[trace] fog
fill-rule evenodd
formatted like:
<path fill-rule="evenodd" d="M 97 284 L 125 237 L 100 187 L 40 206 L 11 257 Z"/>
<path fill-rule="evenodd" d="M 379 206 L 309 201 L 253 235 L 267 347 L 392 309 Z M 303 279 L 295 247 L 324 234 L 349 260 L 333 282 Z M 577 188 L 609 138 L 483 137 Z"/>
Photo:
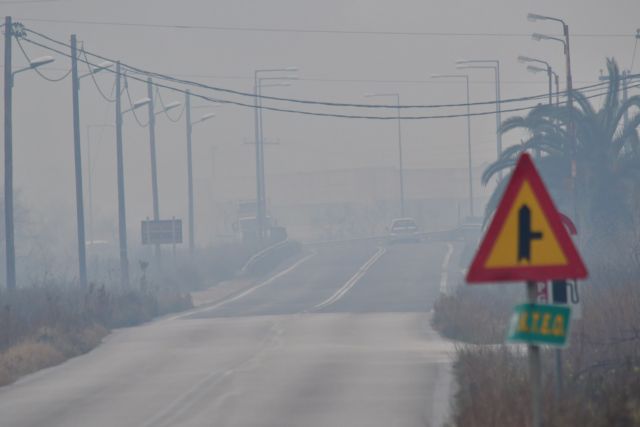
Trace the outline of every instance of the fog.
<path fill-rule="evenodd" d="M 429 79 L 431 74 L 454 73 L 456 59 L 500 59 L 503 99 L 546 93 L 546 75 L 529 73 L 515 58 L 520 54 L 544 58 L 563 76 L 565 59 L 560 44 L 530 40 L 530 32 L 559 33 L 557 24 L 527 22 L 526 13 L 533 12 L 562 17 L 570 25 L 575 88 L 595 83 L 607 57 L 615 57 L 624 69 L 630 64 L 640 8 L 637 1 L 447 1 L 342 1 L 304 2 L 288 0 L 268 1 L 62 1 L 0 2 L 2 13 L 34 30 L 65 42 L 73 32 L 88 50 L 148 70 L 244 92 L 253 92 L 253 70 L 266 67 L 299 67 L 291 86 L 264 88 L 264 95 L 337 102 L 393 104 L 391 98 L 366 99 L 364 93 L 398 92 L 402 104 L 464 103 L 464 86 L 458 81 Z M 272 216 L 294 236 L 305 240 L 348 236 L 349 232 L 328 233 L 312 207 L 352 204 L 355 213 L 379 202 L 388 207 L 368 225 L 350 229 L 357 235 L 378 234 L 397 213 L 397 131 L 395 121 L 327 118 L 265 111 L 263 116 L 266 156 L 267 199 Z M 47 270 L 75 278 L 75 207 L 70 80 L 52 84 L 31 72 L 17 75 L 14 90 L 14 174 L 19 229 L 16 242 L 19 264 L 37 276 Z M 255 199 L 254 110 L 228 104 L 194 109 L 194 119 L 211 112 L 217 117 L 193 127 L 196 243 L 200 248 L 232 239 L 238 201 Z M 468 214 L 466 174 L 466 119 L 451 119 L 402 121 L 408 211 L 428 230 L 450 227 Z M 115 250 L 117 239 L 117 208 L 114 129 L 88 126 L 114 123 L 114 107 L 102 99 L 88 77 L 81 82 L 81 125 L 87 239 L 112 242 Z M 176 124 L 159 114 L 156 124 L 161 218 L 180 217 L 187 226 L 185 131 L 184 117 Z M 127 225 L 132 252 L 140 249 L 140 221 L 152 216 L 148 130 L 138 126 L 129 113 L 124 126 Z M 472 117 L 472 151 L 478 216 L 493 187 L 480 187 L 481 170 L 496 157 L 495 116 Z M 471 70 L 471 102 L 494 100 L 493 76 L 491 70 Z M 188 29 L 59 22 L 55 20 L 223 27 L 227 29 Z M 47 76 L 58 77 L 69 69 L 68 59 L 54 54 L 56 62 L 41 69 Z M 95 76 L 103 91 L 110 92 L 114 76 L 107 72 Z M 133 100 L 146 97 L 146 85 L 129 80 Z M 52 54 L 43 49 L 24 43 L 30 57 Z M 164 102 L 184 101 L 182 95 L 162 90 Z M 27 64 L 19 49 L 14 45 L 14 68 Z M 520 142 L 518 133 L 505 135 L 504 147 Z M 339 30 L 343 32 L 266 31 L 268 29 Z M 40 260 L 28 268 L 23 260 L 33 256 Z M 627 38 L 596 36 L 592 34 L 629 34 Z M 88 142 L 90 146 L 91 187 L 89 191 Z M 388 32 L 397 34 L 356 34 L 347 32 Z M 194 99 L 193 106 L 206 107 L 205 101 Z M 146 110 L 137 113 L 146 123 Z M 334 111 L 323 107 L 313 111 Z"/>

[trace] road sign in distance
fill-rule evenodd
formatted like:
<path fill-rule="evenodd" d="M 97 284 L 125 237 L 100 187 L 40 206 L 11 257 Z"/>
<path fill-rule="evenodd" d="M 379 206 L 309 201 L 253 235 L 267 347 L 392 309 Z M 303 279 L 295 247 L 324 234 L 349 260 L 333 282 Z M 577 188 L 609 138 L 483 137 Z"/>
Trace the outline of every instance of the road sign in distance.
<path fill-rule="evenodd" d="M 569 328 L 571 313 L 571 309 L 566 306 L 529 304 L 523 304 L 515 307 L 510 323 L 507 336 L 507 342 L 522 342 L 530 344 L 555 346 L 556 347 L 563 347 L 566 345 Z"/>
<path fill-rule="evenodd" d="M 489 227 L 472 262 L 467 275 L 467 282 L 474 283 L 505 281 L 543 281 L 556 279 L 575 278 L 579 279 L 587 277 L 587 270 L 576 249 L 550 196 L 531 159 L 527 153 L 523 153 L 520 157 Z"/>
<path fill-rule="evenodd" d="M 153 244 L 178 244 L 182 243 L 182 221 L 179 219 L 172 219 L 170 220 L 152 220 L 142 221 L 141 225 L 142 245 Z"/>

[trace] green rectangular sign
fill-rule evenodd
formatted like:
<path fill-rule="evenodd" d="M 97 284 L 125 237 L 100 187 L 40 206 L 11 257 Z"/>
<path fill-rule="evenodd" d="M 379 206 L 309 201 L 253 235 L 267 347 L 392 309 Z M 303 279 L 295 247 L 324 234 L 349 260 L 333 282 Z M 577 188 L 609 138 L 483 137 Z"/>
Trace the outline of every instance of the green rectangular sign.
<path fill-rule="evenodd" d="M 523 304 L 515 307 L 510 323 L 507 336 L 507 342 L 524 342 L 530 344 L 536 344 L 560 347 L 565 347 L 567 340 L 571 312 L 569 307 L 553 305 Z"/>

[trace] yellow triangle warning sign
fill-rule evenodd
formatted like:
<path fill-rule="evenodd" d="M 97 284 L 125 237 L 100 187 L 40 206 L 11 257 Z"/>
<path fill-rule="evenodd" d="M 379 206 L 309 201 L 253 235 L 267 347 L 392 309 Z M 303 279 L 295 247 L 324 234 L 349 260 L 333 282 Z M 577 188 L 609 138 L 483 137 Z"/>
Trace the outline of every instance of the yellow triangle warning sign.
<path fill-rule="evenodd" d="M 550 197 L 528 154 L 524 153 L 520 158 L 491 223 L 467 274 L 467 281 L 471 283 L 522 280 L 540 281 L 570 278 L 580 279 L 586 277 L 587 271 L 569 235 L 564 227 L 563 222 Z"/>

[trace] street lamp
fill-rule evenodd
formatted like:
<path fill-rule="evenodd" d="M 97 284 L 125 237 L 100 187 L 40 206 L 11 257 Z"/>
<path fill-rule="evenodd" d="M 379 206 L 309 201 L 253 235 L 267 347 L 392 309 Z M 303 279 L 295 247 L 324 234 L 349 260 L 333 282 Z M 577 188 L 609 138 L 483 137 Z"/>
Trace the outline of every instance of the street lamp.
<path fill-rule="evenodd" d="M 567 103 L 569 108 L 570 120 L 570 134 L 575 149 L 575 130 L 572 121 L 572 107 L 573 103 L 571 67 L 570 56 L 570 48 L 569 27 L 564 20 L 558 18 L 531 13 L 528 13 L 527 18 L 531 22 L 546 20 L 557 22 L 562 25 L 563 31 L 564 39 L 543 34 L 537 33 L 532 33 L 532 39 L 536 41 L 549 40 L 560 42 L 563 44 L 566 62 L 566 67 Z M 572 175 L 575 179 L 574 171 L 575 173 L 575 167 L 572 167 Z"/>
<path fill-rule="evenodd" d="M 496 142 L 497 146 L 497 158 L 500 159 L 502 152 L 502 135 L 500 131 L 501 123 L 501 101 L 500 78 L 500 64 L 499 60 L 481 60 L 460 60 L 456 61 L 456 69 L 491 69 L 494 71 L 495 79 L 496 112 L 496 130 L 497 138 Z M 499 178 L 503 177 L 502 176 L 501 172 L 499 172 Z"/>
<path fill-rule="evenodd" d="M 538 21 L 545 20 L 557 22 L 562 24 L 564 39 L 559 38 L 537 33 L 532 34 L 532 39 L 537 41 L 548 40 L 560 42 L 563 44 L 566 63 L 566 88 L 567 94 L 568 120 L 567 127 L 569 138 L 569 143 L 573 152 L 571 163 L 571 175 L 573 187 L 573 196 L 574 218 L 578 223 L 577 210 L 577 199 L 576 192 L 577 186 L 575 182 L 577 173 L 576 150 L 577 146 L 576 135 L 576 131 L 573 116 L 573 91 L 571 67 L 570 54 L 570 47 L 569 26 L 565 21 L 559 18 L 529 13 L 526 18 L 531 21 Z"/>
<path fill-rule="evenodd" d="M 195 228 L 193 176 L 192 135 L 192 130 L 194 125 L 201 123 L 215 117 L 215 113 L 209 113 L 204 115 L 199 119 L 195 121 L 192 121 L 191 116 L 191 94 L 189 90 L 186 91 L 185 106 L 186 112 L 185 116 L 186 124 L 187 152 L 188 204 L 188 219 L 189 227 L 188 231 L 189 237 L 189 250 L 191 255 L 193 255 L 195 248 L 194 228 Z"/>
<path fill-rule="evenodd" d="M 82 162 L 80 132 L 80 107 L 79 102 L 80 80 L 85 77 L 89 76 L 114 66 L 112 62 L 108 61 L 103 62 L 83 75 L 78 75 L 78 63 L 77 38 L 75 34 L 72 34 L 70 44 L 71 51 L 72 93 L 73 129 L 73 134 L 75 177 L 77 230 L 78 250 L 79 278 L 80 286 L 84 288 L 87 287 L 86 244 L 84 216 L 83 184 L 82 179 Z M 43 63 L 48 63 L 44 59 Z"/>
<path fill-rule="evenodd" d="M 368 93 L 363 96 L 368 98 L 375 97 L 393 97 L 396 99 L 397 111 L 397 128 L 398 150 L 399 174 L 400 205 L 400 216 L 405 218 L 405 205 L 404 182 L 403 154 L 402 145 L 401 117 L 400 108 L 400 97 L 399 93 Z"/>
<path fill-rule="evenodd" d="M 113 67 L 114 63 L 110 61 L 105 61 L 103 62 L 102 62 L 96 66 L 89 72 L 79 76 L 80 79 Z"/>
<path fill-rule="evenodd" d="M 13 150 L 12 111 L 13 85 L 15 76 L 22 72 L 40 67 L 55 61 L 51 56 L 38 58 L 30 62 L 29 66 L 15 71 L 12 68 L 12 39 L 14 35 L 12 18 L 8 15 L 5 19 L 4 70 L 4 191 L 5 226 L 6 262 L 6 285 L 8 289 L 16 289 L 15 246 L 13 180 Z"/>
<path fill-rule="evenodd" d="M 553 76 L 556 75 L 556 83 L 557 81 L 557 75 L 553 70 L 550 64 L 546 61 L 522 55 L 519 55 L 517 59 L 520 63 L 529 64 L 534 63 L 541 64 L 545 66 L 545 68 L 533 65 L 528 65 L 527 68 L 528 71 L 536 73 L 542 71 L 546 71 L 548 78 L 548 104 L 553 106 Z M 539 159 L 541 154 L 540 149 L 536 148 L 535 151 L 535 155 L 536 159 Z"/>
<path fill-rule="evenodd" d="M 256 216 L 258 240 L 261 246 L 264 242 L 266 221 L 266 191 L 264 167 L 264 142 L 262 136 L 262 110 L 261 87 L 261 81 L 268 78 L 260 78 L 260 74 L 267 73 L 294 72 L 298 71 L 298 67 L 286 67 L 282 68 L 268 68 L 258 69 L 254 71 L 254 115 L 256 148 L 256 185 L 257 189 L 256 194 Z M 296 79 L 292 76 L 281 76 L 279 77 L 272 77 L 268 79 Z"/>
<path fill-rule="evenodd" d="M 441 74 L 439 75 L 432 75 L 431 78 L 443 78 L 464 79 L 466 84 L 466 93 L 467 125 L 468 171 L 469 208 L 470 217 L 474 217 L 473 194 L 472 162 L 471 141 L 470 106 L 469 83 L 469 76 L 466 74 Z"/>
<path fill-rule="evenodd" d="M 535 73 L 544 72 L 548 73 L 550 72 L 555 82 L 556 96 L 556 105 L 559 105 L 559 75 L 550 68 L 545 68 L 533 65 L 527 65 L 526 69 L 530 72 Z M 551 87 L 549 97 L 550 103 L 552 102 L 552 98 Z"/>
<path fill-rule="evenodd" d="M 537 72 L 541 70 L 547 72 L 548 78 L 549 105 L 553 104 L 552 93 L 553 95 L 553 75 L 557 75 L 553 70 L 550 64 L 546 61 L 522 55 L 519 55 L 517 59 L 520 62 L 525 64 L 532 63 L 536 63 L 544 65 L 545 69 L 539 67 L 528 65 L 527 69 L 532 72 Z"/>
<path fill-rule="evenodd" d="M 158 182 L 156 152 L 156 117 L 157 115 L 180 106 L 181 102 L 173 102 L 165 106 L 158 112 L 155 111 L 154 95 L 154 87 L 152 79 L 149 77 L 147 80 L 147 92 L 148 118 L 149 138 L 150 156 L 152 196 L 152 203 L 153 217 L 154 221 L 160 221 Z M 154 244 L 154 252 L 157 268 L 160 268 L 160 244 Z"/>
<path fill-rule="evenodd" d="M 28 66 L 25 67 L 12 72 L 13 76 L 14 76 L 19 73 L 30 70 L 35 69 L 44 65 L 46 65 L 55 61 L 54 57 L 48 56 L 44 56 L 42 57 L 36 58 L 30 61 Z"/>
<path fill-rule="evenodd" d="M 122 286 L 129 287 L 129 268 L 127 250 L 126 219 L 125 189 L 124 180 L 123 147 L 123 138 L 122 131 L 124 114 L 133 111 L 146 105 L 151 102 L 151 98 L 144 98 L 137 101 L 128 109 L 122 112 L 121 99 L 122 92 L 121 87 L 121 65 L 119 61 L 116 64 L 116 76 L 115 93 L 116 97 L 115 106 L 116 130 L 117 183 L 118 191 L 118 218 L 119 240 L 120 264 Z"/>
<path fill-rule="evenodd" d="M 216 116 L 214 113 L 211 113 L 203 115 L 199 120 L 198 120 L 192 123 L 194 125 L 203 122 L 212 118 Z"/>

